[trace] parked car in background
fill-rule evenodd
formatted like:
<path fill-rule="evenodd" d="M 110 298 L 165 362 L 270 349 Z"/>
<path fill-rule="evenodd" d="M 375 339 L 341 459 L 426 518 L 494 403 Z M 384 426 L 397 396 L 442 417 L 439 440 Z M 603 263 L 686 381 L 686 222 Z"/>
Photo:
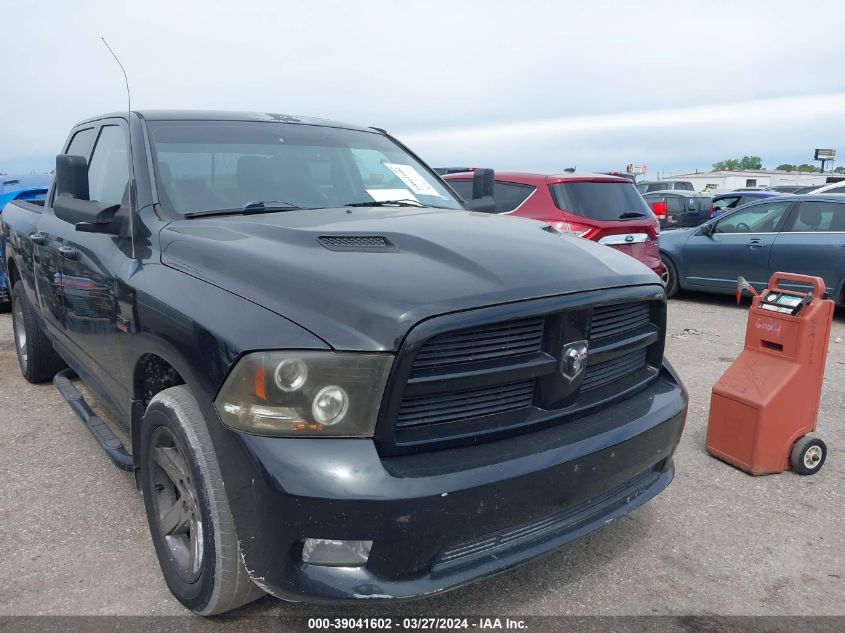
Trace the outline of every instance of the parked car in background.
<path fill-rule="evenodd" d="M 665 272 L 658 248 L 659 228 L 658 221 L 628 178 L 573 171 L 555 175 L 509 172 L 496 172 L 494 189 L 495 213 L 532 218 L 546 222 L 562 232 L 569 233 L 604 244 L 626 253 L 639 260 L 661 277 Z M 444 179 L 465 200 L 472 199 L 472 173 L 446 175 Z"/>
<path fill-rule="evenodd" d="M 841 181 L 816 186 L 811 190 L 806 193 L 819 194 L 840 194 L 845 193 L 845 182 Z"/>
<path fill-rule="evenodd" d="M 743 276 L 760 290 L 774 272 L 783 271 L 823 277 L 829 296 L 842 306 L 845 302 L 845 195 L 791 195 L 762 199 L 732 211 L 695 229 L 669 232 L 662 235 L 660 246 L 667 269 L 667 295 L 674 295 L 680 288 L 728 294 L 736 292 L 736 277 Z M 803 291 L 809 289 L 793 284 L 792 289 Z"/>
<path fill-rule="evenodd" d="M 800 189 L 805 188 L 801 185 L 777 185 L 775 186 L 766 187 L 765 191 L 771 192 L 784 193 L 796 193 Z"/>
<path fill-rule="evenodd" d="M 6 204 L 14 200 L 27 200 L 32 201 L 43 200 L 53 177 L 49 174 L 4 175 L 0 175 L 0 214 Z M 3 264 L 3 258 L 2 243 L 0 243 L 0 312 L 7 312 L 11 307 L 11 300 L 8 281 Z"/>
<path fill-rule="evenodd" d="M 712 217 L 713 211 L 711 196 L 685 191 L 664 191 L 642 194 L 644 198 L 658 218 L 662 229 L 698 226 Z"/>
<path fill-rule="evenodd" d="M 677 190 L 688 191 L 695 191 L 694 187 L 692 183 L 688 181 L 676 180 L 663 180 L 661 181 L 642 181 L 637 183 L 636 188 L 642 194 L 655 191 Z"/>
<path fill-rule="evenodd" d="M 52 181 L 52 175 L 48 173 L 42 174 L 22 174 L 18 175 L 0 174 L 0 210 L 20 192 L 28 190 L 49 187 Z"/>
<path fill-rule="evenodd" d="M 749 203 L 765 198 L 780 196 L 784 194 L 772 191 L 744 191 L 736 190 L 736 191 L 713 196 L 712 200 L 714 211 L 714 217 L 718 217 L 734 209 Z"/>

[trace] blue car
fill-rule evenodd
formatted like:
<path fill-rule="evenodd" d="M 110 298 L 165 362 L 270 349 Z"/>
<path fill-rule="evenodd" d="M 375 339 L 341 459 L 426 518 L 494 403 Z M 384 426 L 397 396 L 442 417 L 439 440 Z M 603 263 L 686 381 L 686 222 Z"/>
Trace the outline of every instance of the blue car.
<path fill-rule="evenodd" d="M 713 217 L 719 217 L 730 211 L 746 204 L 766 198 L 784 196 L 784 192 L 772 191 L 735 191 L 713 196 L 712 201 L 713 209 L 714 213 Z"/>
<path fill-rule="evenodd" d="M 773 272 L 782 271 L 822 277 L 825 281 L 828 295 L 840 305 L 845 305 L 845 194 L 810 194 L 767 197 L 743 206 L 696 228 L 666 232 L 660 238 L 661 255 L 667 269 L 665 278 L 667 293 L 670 297 L 683 289 L 729 294 L 735 293 L 737 276 L 745 276 L 758 290 L 765 287 Z M 792 289 L 805 291 L 810 289 L 793 284 Z"/>
<path fill-rule="evenodd" d="M 5 205 L 12 200 L 44 200 L 48 191 L 52 178 L 50 174 L 30 174 L 21 176 L 0 175 L 0 214 Z M 8 288 L 8 282 L 3 265 L 2 243 L 0 243 L 0 312 L 7 312 L 10 308 L 10 298 Z"/>

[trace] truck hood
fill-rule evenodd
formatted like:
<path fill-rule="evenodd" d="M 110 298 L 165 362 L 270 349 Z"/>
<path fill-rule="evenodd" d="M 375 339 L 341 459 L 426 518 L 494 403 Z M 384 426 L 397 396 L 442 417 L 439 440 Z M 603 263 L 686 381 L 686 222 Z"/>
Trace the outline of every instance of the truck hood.
<path fill-rule="evenodd" d="M 170 223 L 160 232 L 162 263 L 230 291 L 298 323 L 338 350 L 396 351 L 406 333 L 419 322 L 432 316 L 503 303 L 612 287 L 659 283 L 657 276 L 633 258 L 587 240 L 550 233 L 543 224 L 533 220 L 461 211 L 401 208 L 343 208 L 185 219 Z M 328 244 L 325 237 L 379 236 L 385 239 L 386 247 Z"/>

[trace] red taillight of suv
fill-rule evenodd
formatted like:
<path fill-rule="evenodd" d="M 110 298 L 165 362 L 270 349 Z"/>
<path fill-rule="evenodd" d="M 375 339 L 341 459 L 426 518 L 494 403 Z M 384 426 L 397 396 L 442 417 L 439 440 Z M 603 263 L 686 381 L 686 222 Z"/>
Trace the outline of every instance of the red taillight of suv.
<path fill-rule="evenodd" d="M 713 204 L 711 202 L 710 209 L 710 216 L 712 219 L 715 215 L 715 208 Z"/>
<path fill-rule="evenodd" d="M 573 235 L 587 239 L 591 239 L 598 231 L 596 228 L 573 222 L 555 221 L 550 221 L 549 224 L 554 228 L 561 233 Z"/>

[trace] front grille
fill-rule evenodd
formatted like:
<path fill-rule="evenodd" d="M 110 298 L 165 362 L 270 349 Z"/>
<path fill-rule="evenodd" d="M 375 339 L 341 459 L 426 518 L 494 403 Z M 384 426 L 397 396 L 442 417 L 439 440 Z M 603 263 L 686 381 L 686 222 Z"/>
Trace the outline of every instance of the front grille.
<path fill-rule="evenodd" d="M 509 550 L 540 541 L 551 539 L 568 529 L 589 519 L 594 516 L 611 512 L 651 486 L 660 474 L 654 470 L 648 470 L 619 486 L 560 512 L 543 518 L 482 536 L 443 550 L 432 565 L 431 570 L 435 572 L 499 555 Z"/>
<path fill-rule="evenodd" d="M 487 326 L 465 329 L 437 336 L 427 341 L 416 355 L 413 367 L 414 372 L 454 364 L 511 357 L 538 351 L 542 342 L 544 321 L 542 317 L 502 322 Z"/>
<path fill-rule="evenodd" d="M 403 400 L 396 422 L 397 429 L 446 422 L 451 422 L 524 408 L 532 405 L 535 380 L 526 380 L 521 382 L 495 386 L 407 398 Z"/>
<path fill-rule="evenodd" d="M 591 341 L 612 336 L 646 326 L 650 320 L 649 307 L 647 302 L 630 304 L 630 303 L 596 307 L 593 309 L 590 336 Z"/>
<path fill-rule="evenodd" d="M 540 315 L 498 320 L 488 318 L 477 326 L 467 327 L 468 314 L 442 317 L 441 321 L 456 323 L 456 327 L 429 322 L 410 334 L 405 348 L 417 351 L 400 355 L 400 362 L 392 379 L 379 425 L 381 450 L 413 450 L 480 441 L 482 437 L 494 438 L 505 432 L 520 432 L 541 426 L 560 423 L 642 387 L 658 373 L 662 360 L 665 305 L 658 294 L 646 299 L 630 299 L 597 306 L 582 302 L 544 311 Z M 565 344 L 587 340 L 589 344 L 586 366 L 579 376 L 564 375 L 562 360 Z M 635 295 L 644 291 L 626 290 L 624 294 Z M 479 311 L 487 314 L 496 308 Z"/>
<path fill-rule="evenodd" d="M 647 358 L 647 349 L 639 349 L 610 360 L 593 364 L 588 364 L 581 387 L 582 392 L 612 383 L 645 367 Z"/>

